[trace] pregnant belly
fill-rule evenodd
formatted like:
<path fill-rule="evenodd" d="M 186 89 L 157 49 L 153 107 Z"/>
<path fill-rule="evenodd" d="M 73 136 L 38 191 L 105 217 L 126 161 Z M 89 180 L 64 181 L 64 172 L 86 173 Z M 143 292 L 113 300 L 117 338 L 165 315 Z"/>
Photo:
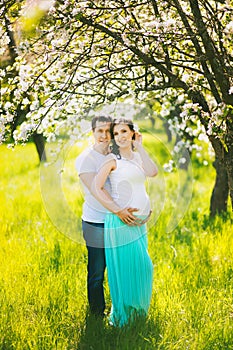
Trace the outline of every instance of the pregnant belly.
<path fill-rule="evenodd" d="M 139 198 L 132 198 L 132 200 L 129 204 L 130 207 L 133 207 L 138 209 L 137 213 L 136 211 L 135 214 L 136 215 L 143 215 L 147 216 L 150 212 L 151 208 L 149 198 L 148 196 L 142 196 Z"/>
<path fill-rule="evenodd" d="M 135 212 L 135 215 L 143 215 L 147 216 L 150 212 L 151 209 L 150 202 L 149 198 L 147 194 L 140 192 L 142 193 L 137 193 L 134 195 L 129 196 L 125 195 L 120 198 L 117 198 L 117 196 L 113 196 L 116 198 L 113 198 L 116 203 L 122 208 L 130 207 L 133 208 L 137 208 L 138 210 L 139 211 Z"/>
<path fill-rule="evenodd" d="M 125 181 L 121 181 L 116 184 L 112 184 L 111 195 L 114 200 L 122 209 L 127 207 L 136 208 L 139 210 L 134 214 L 137 215 L 143 215 L 147 216 L 150 212 L 150 200 L 145 188 L 144 183 L 134 183 L 134 184 L 127 182 L 129 181 L 123 180 Z"/>

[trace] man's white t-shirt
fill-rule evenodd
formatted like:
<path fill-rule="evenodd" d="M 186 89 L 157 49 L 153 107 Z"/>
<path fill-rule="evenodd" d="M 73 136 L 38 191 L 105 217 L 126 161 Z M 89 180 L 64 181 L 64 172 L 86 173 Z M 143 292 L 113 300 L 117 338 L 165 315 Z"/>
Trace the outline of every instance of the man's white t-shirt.
<path fill-rule="evenodd" d="M 104 155 L 98 152 L 92 147 L 87 149 L 78 156 L 76 160 L 75 165 L 77 171 L 79 175 L 86 173 L 97 173 L 103 164 L 106 159 L 106 155 Z M 107 209 L 100 204 L 97 200 L 91 193 L 87 187 L 82 183 L 84 191 L 85 198 L 83 206 L 82 219 L 89 222 L 102 223 L 104 222 L 106 213 L 107 213 Z M 104 188 L 110 193 L 111 186 L 108 178 L 105 184 Z"/>

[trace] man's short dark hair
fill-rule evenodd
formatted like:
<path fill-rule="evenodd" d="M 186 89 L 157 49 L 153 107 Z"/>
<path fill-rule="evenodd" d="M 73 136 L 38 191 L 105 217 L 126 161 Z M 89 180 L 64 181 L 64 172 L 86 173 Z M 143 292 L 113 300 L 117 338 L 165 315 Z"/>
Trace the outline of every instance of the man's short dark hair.
<path fill-rule="evenodd" d="M 109 123 L 107 122 L 111 123 L 112 122 L 112 118 L 109 116 L 96 116 L 92 119 L 91 126 L 92 124 L 92 128 L 93 132 L 96 127 L 96 123 L 99 122 L 104 122 Z"/>

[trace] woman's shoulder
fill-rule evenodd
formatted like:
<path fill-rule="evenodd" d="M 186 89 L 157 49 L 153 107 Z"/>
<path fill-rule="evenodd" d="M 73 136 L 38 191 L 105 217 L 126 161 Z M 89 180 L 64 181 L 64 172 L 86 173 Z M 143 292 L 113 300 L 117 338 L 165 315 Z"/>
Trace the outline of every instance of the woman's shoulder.
<path fill-rule="evenodd" d="M 117 160 L 117 156 L 115 154 L 111 153 L 109 153 L 106 157 L 106 161 L 115 160 Z"/>
<path fill-rule="evenodd" d="M 105 156 L 105 159 L 103 165 L 106 169 L 107 168 L 112 171 L 115 170 L 116 166 L 116 162 L 115 155 L 110 153 L 109 154 Z"/>
<path fill-rule="evenodd" d="M 116 159 L 116 155 L 112 153 L 109 153 L 106 157 L 106 159 L 111 160 L 112 159 Z"/>

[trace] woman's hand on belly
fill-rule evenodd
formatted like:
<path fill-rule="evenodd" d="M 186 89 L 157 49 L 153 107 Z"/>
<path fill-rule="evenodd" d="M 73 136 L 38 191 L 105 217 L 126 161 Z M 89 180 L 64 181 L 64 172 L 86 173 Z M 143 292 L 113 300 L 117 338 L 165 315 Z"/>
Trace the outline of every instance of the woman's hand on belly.
<path fill-rule="evenodd" d="M 138 218 L 137 223 L 138 226 L 144 225 L 147 221 L 148 222 L 152 213 L 152 210 L 150 210 L 149 214 L 144 218 L 146 219 L 142 219 Z"/>

